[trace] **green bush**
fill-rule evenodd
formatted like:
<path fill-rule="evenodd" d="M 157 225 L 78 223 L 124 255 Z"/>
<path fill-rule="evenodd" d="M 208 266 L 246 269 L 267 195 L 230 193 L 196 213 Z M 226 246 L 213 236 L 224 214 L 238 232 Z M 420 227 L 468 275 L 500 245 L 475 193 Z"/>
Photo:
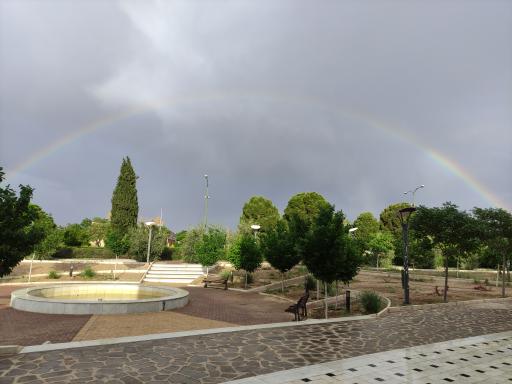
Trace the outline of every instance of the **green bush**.
<path fill-rule="evenodd" d="M 371 314 L 379 312 L 382 306 L 382 298 L 376 293 L 372 291 L 363 291 L 360 296 L 361 305 L 364 310 L 367 314 Z"/>
<path fill-rule="evenodd" d="M 162 251 L 162 252 L 159 259 L 162 260 L 172 260 L 173 253 L 173 249 L 169 247 L 166 246 Z"/>
<path fill-rule="evenodd" d="M 48 274 L 48 278 L 51 279 L 59 279 L 61 277 L 59 273 L 57 271 L 53 270 L 51 270 Z"/>
<path fill-rule="evenodd" d="M 225 269 L 220 272 L 220 275 L 222 279 L 229 279 L 231 276 L 231 270 Z"/>
<path fill-rule="evenodd" d="M 309 274 L 306 278 L 305 283 L 305 290 L 315 290 L 316 288 L 316 280 L 310 275 Z"/>
<path fill-rule="evenodd" d="M 57 251 L 53 256 L 53 258 L 60 259 L 112 259 L 116 256 L 108 248 L 92 247 L 70 247 L 68 248 L 63 248 Z"/>
<path fill-rule="evenodd" d="M 81 277 L 89 279 L 92 278 L 96 276 L 96 272 L 89 266 L 87 266 L 81 274 L 80 272 L 80 275 Z"/>

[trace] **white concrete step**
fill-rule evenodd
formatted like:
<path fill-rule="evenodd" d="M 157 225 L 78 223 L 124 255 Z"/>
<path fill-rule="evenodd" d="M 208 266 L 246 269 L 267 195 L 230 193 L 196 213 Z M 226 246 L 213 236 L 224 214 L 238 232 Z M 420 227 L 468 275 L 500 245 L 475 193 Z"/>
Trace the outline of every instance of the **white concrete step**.
<path fill-rule="evenodd" d="M 191 274 L 182 275 L 168 274 L 150 273 L 152 274 L 147 273 L 146 278 L 158 278 L 185 279 L 195 279 L 200 276 L 202 276 L 202 273 L 201 275 Z"/>
<path fill-rule="evenodd" d="M 146 278 L 145 277 L 144 282 L 149 282 L 168 283 L 181 283 L 186 284 L 191 283 L 191 282 L 196 279 L 185 278 L 187 279 L 181 278 Z"/>
<path fill-rule="evenodd" d="M 184 275 L 194 275 L 203 274 L 203 272 L 201 271 L 181 271 L 183 270 L 178 271 L 160 270 L 156 270 L 152 269 L 148 271 L 148 274 L 151 273 L 167 274 Z"/>

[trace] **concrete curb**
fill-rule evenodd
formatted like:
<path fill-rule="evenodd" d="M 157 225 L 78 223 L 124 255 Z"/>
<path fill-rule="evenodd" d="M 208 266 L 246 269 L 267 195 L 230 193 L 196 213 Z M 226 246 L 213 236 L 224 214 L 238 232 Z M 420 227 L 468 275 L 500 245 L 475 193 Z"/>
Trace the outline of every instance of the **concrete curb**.
<path fill-rule="evenodd" d="M 23 347 L 18 345 L 0 345 L 0 356 L 3 356 L 17 354 L 21 351 Z"/>

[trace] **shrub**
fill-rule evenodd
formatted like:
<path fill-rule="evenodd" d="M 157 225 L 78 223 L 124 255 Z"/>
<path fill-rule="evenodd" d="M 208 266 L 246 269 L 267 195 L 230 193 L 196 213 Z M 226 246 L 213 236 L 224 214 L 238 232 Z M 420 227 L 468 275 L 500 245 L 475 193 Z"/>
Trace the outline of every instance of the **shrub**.
<path fill-rule="evenodd" d="M 230 279 L 231 277 L 231 270 L 225 269 L 220 272 L 220 277 L 221 275 L 222 279 Z"/>
<path fill-rule="evenodd" d="M 371 314 L 379 312 L 382 306 L 382 298 L 376 293 L 372 291 L 363 291 L 360 296 L 360 301 L 362 307 L 366 313 Z"/>
<path fill-rule="evenodd" d="M 61 277 L 59 273 L 57 271 L 53 270 L 51 270 L 48 274 L 48 278 L 51 279 L 59 279 Z"/>
<path fill-rule="evenodd" d="M 172 260 L 173 253 L 173 249 L 166 246 L 162 251 L 161 255 L 160 256 L 160 260 Z"/>
<path fill-rule="evenodd" d="M 307 275 L 305 282 L 305 290 L 312 290 L 316 289 L 316 281 L 311 275 Z"/>
<path fill-rule="evenodd" d="M 92 278 L 96 276 L 96 272 L 89 266 L 87 266 L 81 274 L 80 272 L 80 276 L 84 278 Z"/>

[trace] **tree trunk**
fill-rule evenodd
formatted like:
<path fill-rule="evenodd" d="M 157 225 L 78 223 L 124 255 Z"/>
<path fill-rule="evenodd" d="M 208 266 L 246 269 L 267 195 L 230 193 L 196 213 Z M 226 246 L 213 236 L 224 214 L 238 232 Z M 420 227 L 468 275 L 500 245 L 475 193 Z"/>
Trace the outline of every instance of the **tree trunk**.
<path fill-rule="evenodd" d="M 461 257 L 457 256 L 457 270 L 456 277 L 459 278 L 459 262 L 460 258 Z"/>
<path fill-rule="evenodd" d="M 320 280 L 316 279 L 316 300 L 319 300 L 320 294 L 320 286 L 319 281 Z"/>
<path fill-rule="evenodd" d="M 496 283 L 496 287 L 498 287 L 498 283 L 500 274 L 500 265 L 498 264 L 497 268 Z"/>
<path fill-rule="evenodd" d="M 448 282 L 448 253 L 445 257 L 445 278 L 444 291 L 444 295 L 443 299 L 446 304 L 447 300 Z"/>
<path fill-rule="evenodd" d="M 31 281 L 31 277 L 33 262 L 35 257 L 35 253 L 34 251 L 33 256 L 31 260 L 29 272 L 28 280 L 29 284 Z"/>
<path fill-rule="evenodd" d="M 245 273 L 246 271 L 245 276 L 245 289 L 247 289 L 248 279 L 248 273 L 246 270 Z"/>
<path fill-rule="evenodd" d="M 324 281 L 325 298 L 324 297 L 325 309 L 325 319 L 329 318 L 328 317 L 328 305 L 327 300 L 328 296 L 327 287 L 327 283 L 325 282 Z"/>
<path fill-rule="evenodd" d="M 283 296 L 284 294 L 284 272 L 281 272 L 281 277 L 282 277 L 281 281 L 281 285 Z"/>
<path fill-rule="evenodd" d="M 507 274 L 507 281 L 509 282 L 511 281 L 510 274 L 510 262 L 511 261 L 507 260 L 507 266 L 506 264 Z"/>
<path fill-rule="evenodd" d="M 337 279 L 335 283 L 336 285 L 336 291 L 335 306 L 335 311 L 337 310 L 338 300 L 338 296 L 339 292 L 338 287 L 338 281 Z"/>
<path fill-rule="evenodd" d="M 377 258 L 376 267 L 378 271 L 379 268 L 379 254 L 377 254 Z"/>
<path fill-rule="evenodd" d="M 505 297 L 505 276 L 506 260 L 505 256 L 503 256 L 502 277 L 502 297 Z"/>
<path fill-rule="evenodd" d="M 116 278 L 117 266 L 118 260 L 118 256 L 116 253 L 115 257 L 116 255 L 116 259 L 114 272 L 113 277 L 115 281 Z"/>

